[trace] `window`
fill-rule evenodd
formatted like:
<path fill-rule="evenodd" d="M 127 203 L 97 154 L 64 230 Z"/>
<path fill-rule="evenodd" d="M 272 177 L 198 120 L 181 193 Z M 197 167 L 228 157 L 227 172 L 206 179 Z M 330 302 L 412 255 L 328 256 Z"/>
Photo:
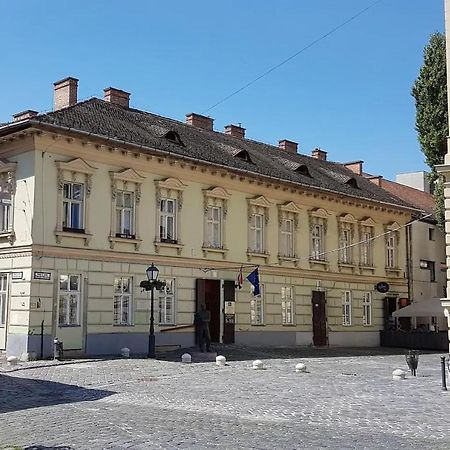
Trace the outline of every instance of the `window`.
<path fill-rule="evenodd" d="M 132 322 L 131 312 L 132 298 L 132 278 L 126 277 L 115 277 L 114 282 L 114 325 L 130 325 Z"/>
<path fill-rule="evenodd" d="M 0 200 L 0 232 L 5 232 L 10 231 L 12 227 L 11 206 L 11 198 L 5 198 Z"/>
<path fill-rule="evenodd" d="M 63 191 L 63 231 L 84 231 L 84 186 L 82 183 L 64 182 Z"/>
<path fill-rule="evenodd" d="M 324 237 L 323 228 L 323 224 L 314 224 L 311 231 L 312 247 L 311 258 L 317 260 L 323 260 L 325 259 L 323 243 L 323 235 Z"/>
<path fill-rule="evenodd" d="M 260 285 L 260 291 L 261 293 L 259 297 L 253 297 L 253 286 L 251 286 L 252 297 L 250 303 L 250 319 L 252 325 L 264 325 L 264 311 L 263 290 L 263 285 Z"/>
<path fill-rule="evenodd" d="M 81 276 L 73 274 L 60 274 L 59 291 L 59 326 L 79 325 L 80 323 L 81 290 Z"/>
<path fill-rule="evenodd" d="M 339 259 L 341 263 L 346 264 L 352 264 L 352 258 L 351 235 L 351 229 L 341 229 L 339 247 L 340 247 L 339 254 Z"/>
<path fill-rule="evenodd" d="M 163 242 L 170 242 L 175 243 L 177 238 L 176 233 L 176 199 L 161 199 L 160 204 L 160 240 Z"/>
<path fill-rule="evenodd" d="M 346 326 L 350 326 L 352 317 L 351 318 L 352 310 L 352 304 L 351 291 L 344 291 L 343 296 L 342 312 L 343 316 L 343 325 Z"/>
<path fill-rule="evenodd" d="M 134 237 L 135 234 L 134 229 L 134 193 L 125 191 L 116 191 L 116 237 Z"/>
<path fill-rule="evenodd" d="M 207 246 L 214 248 L 222 248 L 222 208 L 215 206 L 209 206 L 207 213 Z"/>
<path fill-rule="evenodd" d="M 260 214 L 252 214 L 251 218 L 250 229 L 250 251 L 257 253 L 264 253 L 264 215 Z"/>
<path fill-rule="evenodd" d="M 175 278 L 170 280 L 164 280 L 166 284 L 164 288 L 159 291 L 159 324 L 164 325 L 175 325 Z"/>
<path fill-rule="evenodd" d="M 371 293 L 367 292 L 363 294 L 363 325 L 367 326 L 372 325 L 372 302 Z"/>
<path fill-rule="evenodd" d="M 372 227 L 363 227 L 361 231 L 360 240 L 361 238 L 360 249 L 360 263 L 362 266 L 369 267 L 373 266 L 373 238 Z"/>
<path fill-rule="evenodd" d="M 428 238 L 430 241 L 434 241 L 435 239 L 435 229 L 433 228 L 429 228 L 428 231 Z"/>
<path fill-rule="evenodd" d="M 387 238 L 387 244 L 386 248 L 387 252 L 387 267 L 390 268 L 394 268 L 398 265 L 397 264 L 396 238 L 391 232 Z"/>
<path fill-rule="evenodd" d="M 282 325 L 291 325 L 294 323 L 293 314 L 293 287 L 281 287 L 282 310 Z"/>
<path fill-rule="evenodd" d="M 280 252 L 281 256 L 292 257 L 294 256 L 294 244 L 293 235 L 294 225 L 294 221 L 290 219 L 284 219 L 281 221 L 280 234 L 281 232 Z"/>
<path fill-rule="evenodd" d="M 436 280 L 435 266 L 435 262 L 433 261 L 420 260 L 420 268 L 423 269 L 428 269 L 430 272 L 430 282 L 435 282 Z"/>
<path fill-rule="evenodd" d="M 0 326 L 4 326 L 6 323 L 7 301 L 7 284 L 8 278 L 6 274 L 2 274 L 1 276 L 0 274 Z"/>

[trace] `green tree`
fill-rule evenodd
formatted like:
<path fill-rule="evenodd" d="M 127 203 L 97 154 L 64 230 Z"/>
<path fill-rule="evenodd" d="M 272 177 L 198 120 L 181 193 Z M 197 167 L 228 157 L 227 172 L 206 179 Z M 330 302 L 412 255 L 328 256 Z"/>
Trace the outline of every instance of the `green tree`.
<path fill-rule="evenodd" d="M 415 99 L 416 109 L 416 129 L 418 133 L 418 139 L 422 150 L 425 155 L 427 164 L 431 169 L 430 182 L 436 186 L 435 194 L 437 209 L 437 217 L 439 224 L 443 226 L 444 211 L 443 206 L 443 190 L 434 166 L 444 162 L 444 157 L 447 152 L 447 137 L 449 133 L 448 124 L 447 88 L 446 71 L 446 48 L 445 35 L 441 33 L 433 33 L 430 38 L 428 45 L 424 48 L 424 61 L 419 74 L 412 88 L 412 95 Z"/>

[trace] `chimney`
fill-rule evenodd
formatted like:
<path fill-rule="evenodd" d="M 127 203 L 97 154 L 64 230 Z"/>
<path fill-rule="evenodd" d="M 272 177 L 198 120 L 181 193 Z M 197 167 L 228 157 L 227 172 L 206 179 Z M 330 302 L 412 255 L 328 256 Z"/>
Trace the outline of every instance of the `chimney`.
<path fill-rule="evenodd" d="M 328 160 L 327 159 L 327 152 L 319 148 L 316 148 L 312 150 L 311 156 L 316 159 L 324 161 Z"/>
<path fill-rule="evenodd" d="M 186 114 L 186 123 L 192 126 L 212 131 L 213 129 L 213 123 L 214 119 L 194 113 L 189 113 L 191 114 Z"/>
<path fill-rule="evenodd" d="M 355 162 L 343 163 L 343 166 L 349 169 L 354 173 L 361 176 L 362 175 L 363 167 L 363 161 L 353 161 Z"/>
<path fill-rule="evenodd" d="M 286 151 L 290 153 L 296 154 L 298 149 L 298 143 L 284 139 L 282 140 L 280 140 L 278 144 L 279 149 Z"/>
<path fill-rule="evenodd" d="M 64 79 L 54 83 L 54 111 L 55 111 L 77 104 L 77 97 L 78 79 L 70 77 Z"/>
<path fill-rule="evenodd" d="M 372 176 L 367 178 L 373 183 L 379 187 L 381 187 L 382 183 L 382 176 Z"/>
<path fill-rule="evenodd" d="M 237 125 L 229 124 L 231 125 L 226 125 L 224 128 L 224 133 L 231 136 L 243 139 L 245 136 L 245 131 L 246 129 L 241 127 L 240 125 L 241 124 Z"/>
<path fill-rule="evenodd" d="M 104 89 L 104 101 L 109 102 L 115 104 L 117 104 L 126 108 L 129 108 L 129 105 L 130 93 L 111 87 L 109 87 Z"/>
<path fill-rule="evenodd" d="M 14 114 L 13 117 L 13 122 L 18 122 L 24 120 L 30 119 L 38 115 L 38 112 L 36 111 L 31 110 L 27 110 Z"/>

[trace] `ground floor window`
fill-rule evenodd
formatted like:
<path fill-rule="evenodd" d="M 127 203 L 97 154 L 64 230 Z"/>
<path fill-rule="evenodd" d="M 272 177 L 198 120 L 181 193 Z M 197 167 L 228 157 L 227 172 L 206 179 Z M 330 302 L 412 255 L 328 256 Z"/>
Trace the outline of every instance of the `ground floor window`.
<path fill-rule="evenodd" d="M 282 311 L 282 325 L 291 325 L 294 323 L 293 318 L 293 289 L 290 285 L 289 287 L 281 287 Z"/>
<path fill-rule="evenodd" d="M 372 325 L 372 304 L 371 293 L 367 292 L 363 294 L 363 325 Z"/>
<path fill-rule="evenodd" d="M 115 277 L 114 282 L 114 325 L 129 325 L 133 322 L 131 320 L 132 314 L 131 315 L 132 296 L 132 278 L 128 277 Z"/>
<path fill-rule="evenodd" d="M 159 324 L 164 325 L 175 325 L 175 279 L 164 280 L 166 285 L 159 291 Z"/>
<path fill-rule="evenodd" d="M 4 275 L 0 275 L 0 326 L 6 325 L 7 298 L 7 284 L 8 278 L 6 274 L 2 274 Z"/>
<path fill-rule="evenodd" d="M 342 312 L 343 316 L 343 325 L 348 326 L 352 325 L 351 324 L 352 319 L 351 315 L 352 311 L 352 304 L 351 291 L 345 291 L 343 294 Z"/>
<path fill-rule="evenodd" d="M 75 325 L 79 325 L 80 323 L 81 288 L 81 276 L 77 274 L 61 274 L 59 281 L 59 326 Z"/>
<path fill-rule="evenodd" d="M 264 310 L 263 289 L 263 285 L 260 285 L 260 296 L 256 297 L 253 296 L 253 285 L 252 288 L 252 297 L 250 303 L 250 319 L 252 325 L 260 325 L 264 324 Z"/>

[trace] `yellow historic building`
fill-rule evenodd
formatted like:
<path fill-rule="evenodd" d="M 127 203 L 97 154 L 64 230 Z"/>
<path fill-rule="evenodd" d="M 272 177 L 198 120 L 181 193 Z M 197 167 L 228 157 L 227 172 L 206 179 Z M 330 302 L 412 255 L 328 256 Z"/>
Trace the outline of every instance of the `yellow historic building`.
<path fill-rule="evenodd" d="M 245 139 L 245 129 L 231 124 L 222 132 L 213 131 L 213 119 L 192 113 L 187 115 L 185 123 L 129 108 L 129 93 L 111 88 L 106 89 L 104 98 L 77 102 L 77 80 L 71 77 L 54 84 L 55 111 L 41 115 L 29 110 L 15 115 L 13 122 L 0 126 L 0 348 L 13 355 L 41 351 L 41 325 L 44 355 L 51 353 L 54 336 L 62 340 L 66 349 L 88 354 L 116 354 L 126 345 L 134 354 L 147 352 L 150 302 L 139 286 L 150 263 L 154 262 L 167 286 L 155 294 L 156 345 L 194 345 L 193 315 L 203 302 L 211 312 L 211 335 L 213 342 L 232 342 L 254 345 L 324 345 L 375 346 L 398 298 L 407 297 L 405 225 L 411 218 L 411 207 L 347 167 L 326 160 L 326 152 L 316 148 L 310 157 L 297 153 L 297 143 L 282 139 L 277 147 Z M 261 297 L 254 297 L 247 280 L 240 290 L 235 284 L 241 266 L 244 277 L 259 266 Z"/>

